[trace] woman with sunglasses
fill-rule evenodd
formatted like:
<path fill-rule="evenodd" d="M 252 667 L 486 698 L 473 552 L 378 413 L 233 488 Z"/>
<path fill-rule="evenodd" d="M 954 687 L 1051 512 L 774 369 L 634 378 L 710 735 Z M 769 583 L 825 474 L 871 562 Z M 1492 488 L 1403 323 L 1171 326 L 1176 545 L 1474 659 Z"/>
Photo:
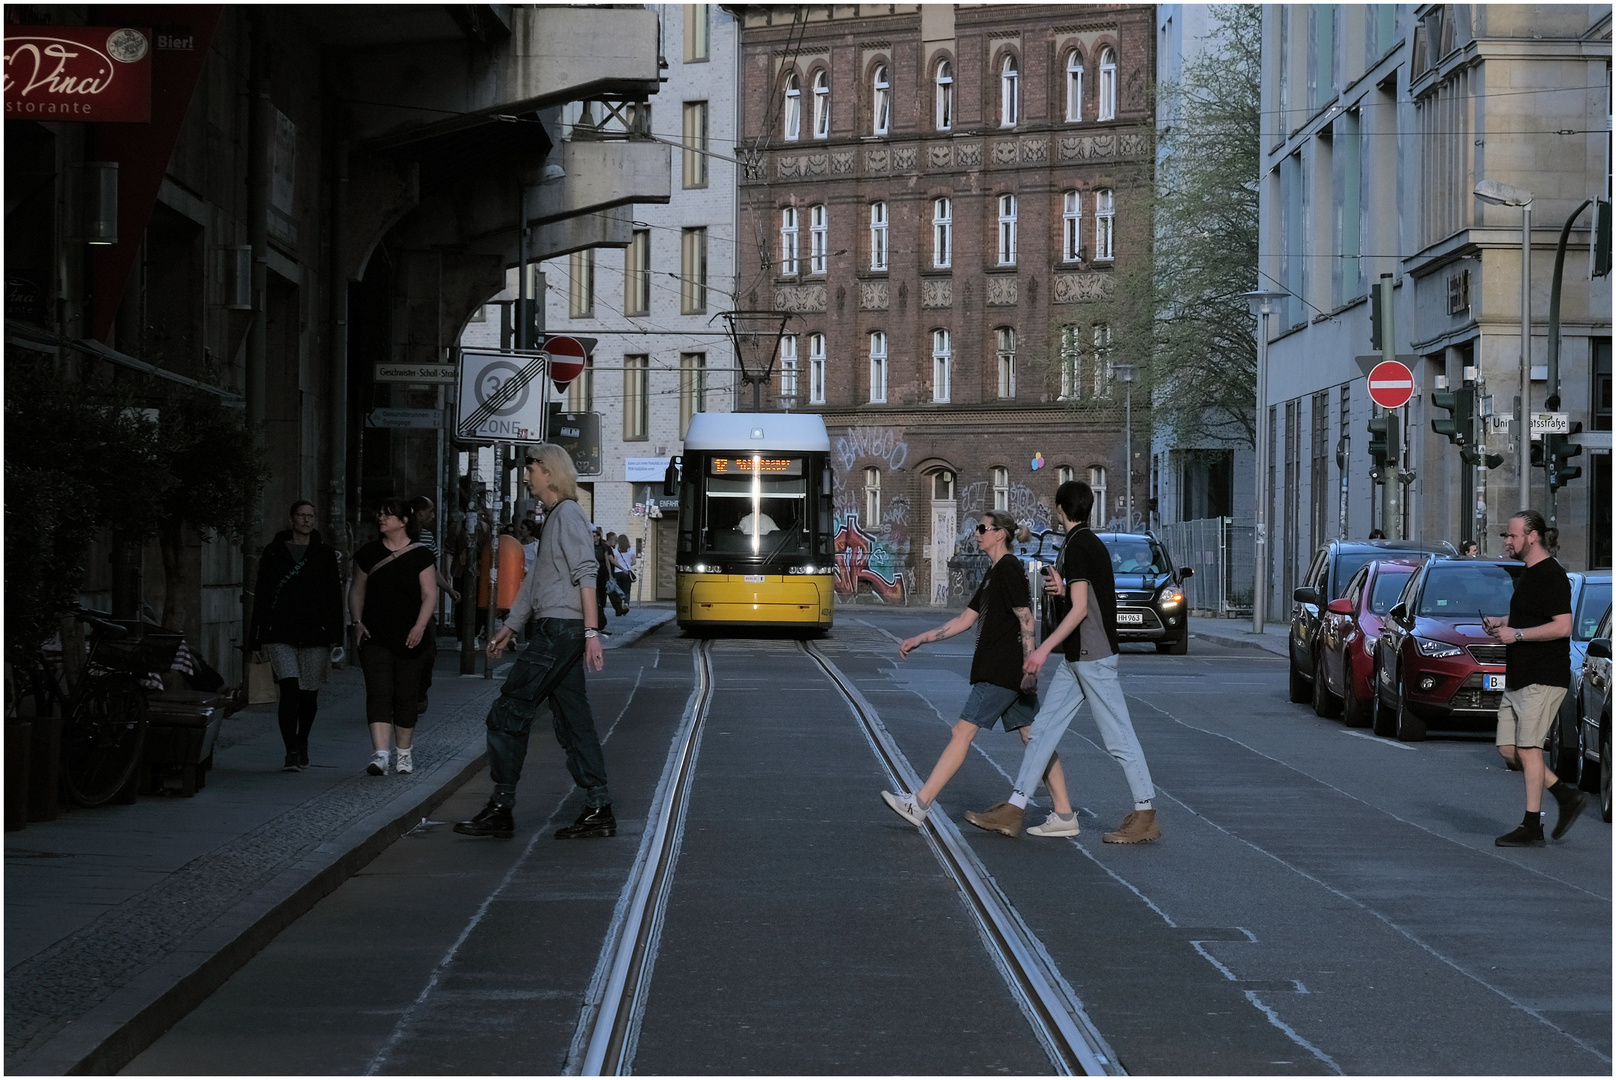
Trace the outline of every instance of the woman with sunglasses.
<path fill-rule="evenodd" d="M 356 646 L 366 683 L 366 711 L 374 752 L 366 771 L 375 776 L 385 775 L 391 760 L 397 774 L 413 773 L 412 746 L 420 684 L 425 665 L 431 661 L 426 635 L 438 601 L 435 559 L 430 548 L 418 542 L 419 532 L 414 512 L 406 500 L 394 498 L 382 501 L 376 516 L 381 538 L 360 548 L 354 555 L 355 571 L 349 594 L 350 612 L 354 620 Z M 396 746 L 396 759 L 389 751 Z"/>
<path fill-rule="evenodd" d="M 950 741 L 921 789 L 913 794 L 882 791 L 882 798 L 892 810 L 915 826 L 922 826 L 937 796 L 963 763 L 976 733 L 1001 721 L 1006 731 L 1019 731 L 1024 743 L 1037 710 L 1037 675 L 1024 673 L 1025 660 L 1032 652 L 1034 627 L 1030 589 L 1020 562 L 1010 554 L 1010 545 L 1017 535 L 1018 525 L 1007 512 L 987 511 L 976 528 L 976 543 L 992 564 L 964 612 L 938 628 L 907 639 L 900 645 L 900 657 L 906 657 L 921 644 L 943 640 L 967 631 L 982 620 L 970 671 L 971 691 L 958 721 L 953 725 Z M 1059 790 L 1064 801 L 1064 775 L 1057 760 L 1046 778 L 1052 791 Z"/>

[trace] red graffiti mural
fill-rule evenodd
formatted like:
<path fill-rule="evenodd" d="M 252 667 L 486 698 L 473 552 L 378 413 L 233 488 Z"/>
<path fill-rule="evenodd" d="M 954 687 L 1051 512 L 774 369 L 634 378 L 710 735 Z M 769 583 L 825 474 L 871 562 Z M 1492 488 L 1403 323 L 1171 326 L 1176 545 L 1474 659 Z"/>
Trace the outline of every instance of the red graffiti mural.
<path fill-rule="evenodd" d="M 906 591 L 903 575 L 896 570 L 896 561 L 890 548 L 877 537 L 859 527 L 857 513 L 841 517 L 834 539 L 835 561 L 835 587 L 838 594 L 850 597 L 855 596 L 860 582 L 867 584 L 873 593 L 888 603 L 903 603 Z"/>

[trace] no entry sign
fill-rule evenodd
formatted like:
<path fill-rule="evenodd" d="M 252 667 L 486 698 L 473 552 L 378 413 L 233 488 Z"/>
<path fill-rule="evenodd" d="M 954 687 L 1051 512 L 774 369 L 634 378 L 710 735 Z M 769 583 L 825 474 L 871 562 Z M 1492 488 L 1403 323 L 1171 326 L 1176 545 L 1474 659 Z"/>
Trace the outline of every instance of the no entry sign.
<path fill-rule="evenodd" d="M 564 392 L 568 384 L 583 372 L 587 353 L 584 344 L 577 339 L 569 336 L 552 336 L 545 341 L 544 350 L 549 355 L 549 373 L 558 391 Z"/>
<path fill-rule="evenodd" d="M 1368 388 L 1370 397 L 1375 404 L 1388 409 L 1401 408 L 1412 397 L 1414 390 L 1414 380 L 1409 368 L 1398 361 L 1384 361 L 1373 368 L 1368 376 Z"/>

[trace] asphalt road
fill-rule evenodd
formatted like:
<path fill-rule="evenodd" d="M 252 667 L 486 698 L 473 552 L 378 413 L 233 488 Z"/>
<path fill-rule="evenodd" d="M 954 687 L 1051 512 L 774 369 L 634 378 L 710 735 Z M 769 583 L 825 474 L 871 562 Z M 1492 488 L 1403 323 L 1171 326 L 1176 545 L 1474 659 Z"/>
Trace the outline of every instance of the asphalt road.
<path fill-rule="evenodd" d="M 1162 841 L 1135 847 L 1100 843 L 1131 806 L 1121 771 L 1103 750 L 1085 709 L 1060 747 L 1084 831 L 1074 840 L 1009 839 L 961 826 L 968 842 L 1042 944 L 1126 1069 L 1133 1073 L 1608 1074 L 1611 1070 L 1611 831 L 1593 813 L 1547 849 L 1497 850 L 1491 840 L 1520 819 L 1521 777 L 1503 770 L 1486 739 L 1448 737 L 1406 746 L 1350 730 L 1286 701 L 1284 658 L 1193 641 L 1185 658 L 1130 648 L 1121 663 L 1131 711 L 1158 789 Z M 1046 1073 L 1051 1067 L 923 838 L 879 803 L 886 777 L 844 705 L 793 643 L 726 639 L 714 649 L 717 682 L 633 1061 L 636 1073 Z M 523 778 L 516 841 L 469 840 L 433 824 L 397 844 L 297 923 L 124 1071 L 130 1073 L 558 1073 L 577 1052 L 572 1040 L 673 738 L 694 681 L 690 642 L 668 629 L 612 654 L 590 688 L 606 747 L 620 830 L 616 839 L 559 844 L 549 833 L 576 814 L 578 800 L 541 719 Z M 929 612 L 844 610 L 823 652 L 854 680 L 919 775 L 929 771 L 967 690 L 970 638 L 940 642 L 898 661 L 896 640 L 943 620 Z M 954 818 L 1004 798 L 1020 758 L 1020 739 L 988 731 L 938 804 Z M 475 813 L 488 791 L 480 776 L 442 807 L 444 821 Z"/>

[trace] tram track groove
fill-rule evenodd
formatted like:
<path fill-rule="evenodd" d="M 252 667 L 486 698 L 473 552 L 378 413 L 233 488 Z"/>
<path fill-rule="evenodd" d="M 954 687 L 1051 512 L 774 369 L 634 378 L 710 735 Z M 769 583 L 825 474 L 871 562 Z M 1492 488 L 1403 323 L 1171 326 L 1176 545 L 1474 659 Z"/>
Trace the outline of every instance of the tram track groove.
<path fill-rule="evenodd" d="M 930 817 L 922 829 L 938 860 L 961 893 L 994 960 L 1053 1064 L 1064 1075 L 1127 1075 L 1116 1056 L 1085 1013 L 1081 1003 L 1040 942 L 958 832 L 952 820 Z M 799 646 L 821 668 L 848 705 L 885 770 L 901 790 L 915 790 L 919 780 L 880 720 L 878 713 L 846 675 L 813 643 L 800 641 Z"/>

